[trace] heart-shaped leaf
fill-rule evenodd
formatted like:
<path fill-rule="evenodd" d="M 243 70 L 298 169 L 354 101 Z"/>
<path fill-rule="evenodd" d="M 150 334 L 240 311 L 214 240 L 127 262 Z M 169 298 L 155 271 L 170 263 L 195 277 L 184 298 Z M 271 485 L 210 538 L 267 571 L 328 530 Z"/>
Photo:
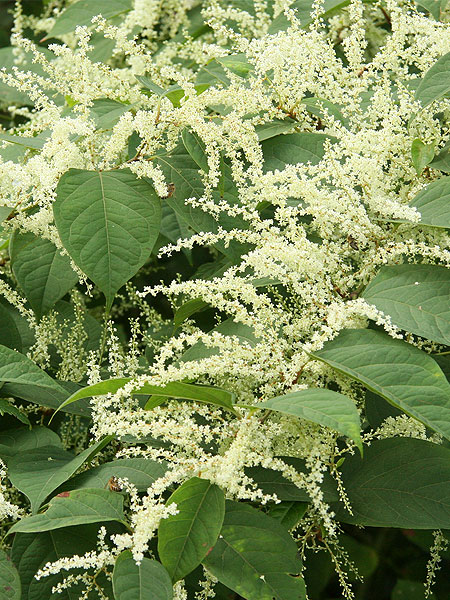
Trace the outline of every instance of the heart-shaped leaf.
<path fill-rule="evenodd" d="M 151 184 L 146 179 L 138 179 L 129 169 L 106 172 L 88 171 L 71 169 L 61 177 L 57 189 L 57 198 L 53 205 L 54 219 L 62 242 L 71 257 L 80 268 L 99 288 L 105 294 L 108 311 L 111 306 L 115 293 L 135 274 L 148 258 L 159 234 L 161 215 L 160 200 Z"/>

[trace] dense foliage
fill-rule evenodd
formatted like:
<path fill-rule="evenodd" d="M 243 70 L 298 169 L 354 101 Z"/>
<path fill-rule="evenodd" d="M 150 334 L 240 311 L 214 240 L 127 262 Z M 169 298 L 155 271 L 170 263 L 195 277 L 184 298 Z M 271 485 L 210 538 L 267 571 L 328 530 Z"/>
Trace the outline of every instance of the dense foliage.
<path fill-rule="evenodd" d="M 10 600 L 139 600 L 283 600 L 449 598 L 450 583 L 437 572 L 449 557 L 446 538 L 450 525 L 450 258 L 448 229 L 450 225 L 450 27 L 446 0 L 316 0 L 49 0 L 14 4 L 10 44 L 0 49 L 0 227 L 0 512 L 3 536 L 0 551 L 0 597 Z"/>

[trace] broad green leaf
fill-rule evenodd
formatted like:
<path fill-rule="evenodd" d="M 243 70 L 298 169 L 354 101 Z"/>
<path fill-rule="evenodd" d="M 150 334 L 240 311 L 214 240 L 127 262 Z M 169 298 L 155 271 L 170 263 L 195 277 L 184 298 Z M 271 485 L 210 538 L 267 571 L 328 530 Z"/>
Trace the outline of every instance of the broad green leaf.
<path fill-rule="evenodd" d="M 63 256 L 49 240 L 37 237 L 31 233 L 19 234 L 15 233 L 11 238 L 10 247 L 11 267 L 16 278 L 26 297 L 38 318 L 48 312 L 54 305 L 59 300 L 78 282 L 78 275 L 71 269 L 69 256 Z"/>
<path fill-rule="evenodd" d="M 18 453 L 27 451 L 31 454 L 37 449 L 43 446 L 50 446 L 62 448 L 62 444 L 58 434 L 47 428 L 42 426 L 38 426 L 31 429 L 27 428 L 22 428 L 0 433 L 0 457 L 4 460 L 14 456 Z"/>
<path fill-rule="evenodd" d="M 393 324 L 405 330 L 442 344 L 450 345 L 450 306 L 448 301 L 450 297 L 450 271 L 445 267 L 423 264 L 406 264 L 402 265 L 382 267 L 379 272 L 366 288 L 363 295 L 367 302 L 374 305 L 390 317 Z"/>
<path fill-rule="evenodd" d="M 172 600 L 173 596 L 173 592 L 172 583 L 169 575 L 163 566 L 158 561 L 144 558 L 138 566 L 132 556 L 132 552 L 128 550 L 121 553 L 118 557 L 114 567 L 112 580 L 115 600 Z"/>
<path fill-rule="evenodd" d="M 370 426 L 375 429 L 381 426 L 383 422 L 389 417 L 394 417 L 401 416 L 403 412 L 388 402 L 382 397 L 369 390 L 366 390 L 365 397 L 365 415 Z"/>
<path fill-rule="evenodd" d="M 164 96 L 166 92 L 163 88 L 156 84 L 149 78 L 145 76 L 136 76 L 136 78 L 144 87 L 145 88 L 150 91 L 156 95 L 160 97 Z"/>
<path fill-rule="evenodd" d="M 180 306 L 176 311 L 174 317 L 174 327 L 177 328 L 187 319 L 196 313 L 205 310 L 210 305 L 199 298 L 196 298 L 189 300 Z"/>
<path fill-rule="evenodd" d="M 324 155 L 324 145 L 326 141 L 334 142 L 335 138 L 319 133 L 300 132 L 277 136 L 262 142 L 262 147 L 264 158 L 264 172 L 268 171 L 283 170 L 287 164 L 293 165 L 300 163 L 306 163 L 310 162 L 314 165 L 320 162 Z"/>
<path fill-rule="evenodd" d="M 23 354 L 27 353 L 36 341 L 34 332 L 27 320 L 19 311 L 5 300 L 0 299 L 0 304 L 2 312 L 8 313 L 8 315 L 12 320 L 17 331 L 20 337 L 20 346 L 18 340 L 16 339 L 15 343 L 9 346 L 9 342 L 7 343 L 2 341 L 3 345 L 10 347 L 17 350 Z M 5 336 L 5 340 L 7 341 L 9 337 Z"/>
<path fill-rule="evenodd" d="M 254 66 L 248 62 L 246 55 L 242 53 L 243 54 L 230 55 L 222 57 L 216 59 L 221 65 L 236 75 L 243 78 L 247 78 L 250 73 L 254 70 Z"/>
<path fill-rule="evenodd" d="M 420 212 L 421 216 L 420 224 L 443 228 L 450 228 L 450 177 L 443 177 L 431 183 L 418 193 L 411 203 L 411 206 L 415 207 Z"/>
<path fill-rule="evenodd" d="M 8 463 L 8 474 L 12 484 L 30 499 L 32 514 L 36 512 L 48 496 L 75 473 L 83 464 L 87 462 L 110 442 L 112 438 L 104 438 L 75 457 L 71 453 L 54 446 L 44 446 L 37 449 L 32 453 L 26 452 L 18 452 Z"/>
<path fill-rule="evenodd" d="M 266 409 L 308 420 L 333 429 L 339 433 L 352 438 L 362 453 L 362 443 L 360 435 L 361 424 L 358 411 L 354 402 L 344 395 L 327 389 L 311 388 L 276 397 L 256 405 L 256 408 Z"/>
<path fill-rule="evenodd" d="M 11 559 L 4 550 L 0 549 L 0 597 L 4 600 L 21 600 L 21 584 L 18 572 Z"/>
<path fill-rule="evenodd" d="M 255 467 L 245 467 L 245 474 L 251 478 L 256 484 L 257 488 L 262 490 L 264 494 L 276 494 L 277 498 L 282 501 L 310 502 L 311 498 L 305 489 L 299 487 L 289 480 L 284 477 L 280 472 L 272 469 L 257 466 Z M 339 497 L 337 491 L 336 483 L 328 473 L 324 473 L 323 481 L 320 485 L 325 502 L 332 502 L 337 501 Z M 302 459 L 292 457 L 282 456 L 280 458 L 287 464 L 293 467 L 299 473 L 308 473 L 305 463 Z"/>
<path fill-rule="evenodd" d="M 5 383 L 0 389 L 0 395 L 4 397 L 11 397 L 23 399 L 41 406 L 53 409 L 57 409 L 66 398 L 81 387 L 77 384 L 66 381 L 57 381 L 56 383 L 61 387 L 58 390 L 44 387 L 40 385 L 23 385 L 19 383 Z M 87 418 L 91 418 L 91 409 L 88 401 L 81 400 L 75 404 L 64 408 L 64 412 L 75 414 Z"/>
<path fill-rule="evenodd" d="M 11 213 L 14 209 L 12 207 L 6 206 L 0 206 L 0 222 L 3 222 Z"/>
<path fill-rule="evenodd" d="M 441 12 L 441 7 L 443 3 L 442 0 L 416 0 L 416 4 L 420 7 L 424 8 L 438 21 L 440 20 Z M 446 5 L 447 0 L 443 0 Z"/>
<path fill-rule="evenodd" d="M 215 544 L 218 538 L 223 523 L 225 511 L 225 496 L 220 488 L 206 480 L 194 477 L 182 484 L 168 499 L 167 504 L 176 503 L 178 514 L 170 516 L 160 522 L 158 533 L 158 552 L 160 559 L 174 582 L 184 578 L 190 572 L 197 567 Z"/>
<path fill-rule="evenodd" d="M 2 333 L 2 344 L 7 347 L 22 352 L 22 341 L 21 336 L 15 321 L 10 311 L 9 311 L 0 303 L 0 330 Z"/>
<path fill-rule="evenodd" d="M 391 438 L 373 441 L 365 451 L 364 460 L 356 456 L 347 457 L 342 466 L 342 475 L 344 486 L 352 508 L 353 516 L 349 515 L 342 505 L 334 505 L 338 520 L 363 525 L 379 527 L 395 527 L 417 529 L 437 529 L 450 527 L 450 449 L 422 440 L 411 438 Z"/>
<path fill-rule="evenodd" d="M 411 416 L 412 416 L 450 440 L 450 385 L 438 365 L 429 355 L 404 341 L 392 338 L 384 333 L 367 329 L 343 330 L 336 339 L 326 343 L 323 349 L 311 355 L 362 384 Z"/>
<path fill-rule="evenodd" d="M 101 129 L 110 129 L 117 123 L 122 115 L 123 114 L 131 109 L 130 105 L 125 104 L 107 98 L 95 99 L 91 108 L 91 115 L 94 119 L 98 128 Z"/>
<path fill-rule="evenodd" d="M 55 221 L 62 243 L 74 261 L 105 295 L 108 309 L 110 309 L 115 293 L 135 274 L 148 258 L 158 236 L 161 217 L 160 201 L 153 188 L 147 180 L 138 179 L 129 169 L 105 172 L 87 171 L 71 169 L 62 176 L 57 187 L 57 198 L 53 205 Z"/>
<path fill-rule="evenodd" d="M 249 226 L 242 218 L 230 216 L 222 212 L 218 220 L 198 207 L 193 207 L 184 203 L 189 198 L 201 198 L 204 193 L 204 186 L 199 171 L 199 166 L 191 157 L 181 143 L 171 154 L 155 156 L 155 163 L 161 167 L 167 181 L 174 184 L 174 193 L 164 201 L 196 232 L 208 232 L 217 233 L 220 226 L 226 230 L 239 229 L 245 229 Z M 221 241 L 214 245 L 219 251 L 232 260 L 237 261 L 248 246 L 234 241 L 227 246 Z M 231 204 L 238 202 L 230 173 L 229 167 L 225 164 L 224 189 L 220 192 L 215 192 L 216 197 L 223 197 Z"/>
<path fill-rule="evenodd" d="M 163 386 L 159 386 L 147 384 L 133 390 L 134 394 L 154 395 L 181 399 L 204 403 L 213 404 L 235 413 L 232 402 L 233 394 L 222 389 L 211 386 L 190 384 L 179 382 L 173 382 Z M 86 387 L 73 394 L 59 407 L 59 410 L 71 403 L 77 400 L 99 395 L 103 395 L 116 392 L 126 384 L 132 380 L 131 378 L 118 378 L 104 381 Z"/>
<path fill-rule="evenodd" d="M 23 413 L 16 407 L 7 400 L 3 398 L 0 398 L 0 415 L 9 414 L 15 417 L 23 423 L 32 426 L 27 416 Z"/>
<path fill-rule="evenodd" d="M 161 237 L 164 236 L 175 245 L 180 239 L 184 238 L 188 239 L 195 233 L 188 225 L 184 219 L 166 203 L 162 203 L 162 216 L 160 230 Z M 182 251 L 185 255 L 190 263 L 192 263 L 192 250 L 189 248 L 183 248 Z M 158 246 L 158 242 L 154 248 L 153 253 L 155 253 Z"/>
<path fill-rule="evenodd" d="M 36 580 L 34 576 L 47 562 L 53 562 L 67 556 L 72 556 L 77 554 L 81 556 L 86 552 L 95 550 L 99 525 L 94 524 L 71 527 L 67 529 L 61 529 L 40 533 L 18 533 L 14 535 L 11 556 L 18 569 L 22 586 L 22 600 L 48 600 L 53 597 L 52 588 L 67 575 L 66 571 Z M 57 595 L 58 600 L 78 600 L 84 588 L 83 585 L 75 585 Z M 108 531 L 111 525 L 107 523 Z M 99 582 L 103 583 L 100 577 Z"/>
<path fill-rule="evenodd" d="M 276 120 L 256 126 L 255 128 L 258 138 L 259 142 L 272 138 L 281 134 L 290 132 L 295 127 L 297 123 L 292 120 L 282 120 L 276 119 Z"/>
<path fill-rule="evenodd" d="M 424 585 L 422 581 L 418 581 L 406 579 L 398 579 L 391 593 L 390 600 L 424 600 Z M 427 600 L 437 600 L 435 594 L 432 592 L 426 596 Z"/>
<path fill-rule="evenodd" d="M 201 139 L 196 133 L 192 132 L 185 128 L 182 132 L 182 141 L 184 146 L 186 150 L 190 156 L 205 173 L 209 172 L 208 160 L 206 154 L 205 145 Z"/>
<path fill-rule="evenodd" d="M 213 85 L 221 88 L 224 87 L 228 87 L 230 83 L 230 80 L 227 76 L 225 70 L 222 66 L 216 59 L 213 59 L 210 61 L 199 70 L 196 80 L 196 84 L 204 84 Z"/>
<path fill-rule="evenodd" d="M 111 461 L 85 471 L 69 480 L 65 484 L 59 488 L 59 491 L 66 491 L 85 488 L 96 488 L 105 489 L 109 481 L 112 477 L 119 478 L 126 478 L 140 492 L 146 491 L 155 481 L 166 473 L 167 466 L 164 461 L 159 462 L 146 458 L 128 458 Z"/>
<path fill-rule="evenodd" d="M 413 140 L 411 147 L 411 155 L 412 163 L 418 175 L 420 175 L 425 167 L 431 162 L 434 156 L 434 144 L 426 144 L 417 138 Z"/>
<path fill-rule="evenodd" d="M 297 546 L 287 531 L 279 522 L 256 509 L 242 503 L 227 501 L 224 523 L 217 543 L 203 561 L 204 566 L 222 583 L 248 600 L 305 600 L 306 594 L 303 580 L 299 575 L 301 568 L 301 563 L 297 556 Z"/>
<path fill-rule="evenodd" d="M 286 529 L 291 530 L 297 526 L 306 512 L 309 506 L 308 502 L 287 501 L 274 504 L 270 509 L 268 514 L 273 518 L 278 520 Z"/>
<path fill-rule="evenodd" d="M 337 121 L 344 125 L 348 125 L 348 120 L 344 118 L 341 112 L 341 108 L 329 101 L 321 98 L 315 97 L 308 98 L 302 98 L 302 104 L 306 106 L 307 111 L 316 116 L 323 118 L 327 116 L 327 114 L 334 117 Z"/>
<path fill-rule="evenodd" d="M 27 533 L 48 531 L 70 526 L 93 523 L 102 523 L 108 521 L 116 521 L 124 523 L 123 502 L 123 495 L 108 490 L 90 489 L 82 489 L 64 493 L 51 499 L 46 512 L 27 517 L 18 522 L 10 529 L 9 533 L 23 532 Z"/>
<path fill-rule="evenodd" d="M 431 103 L 444 97 L 450 92 L 450 52 L 443 56 L 426 72 L 417 89 L 415 95 L 415 99 L 421 103 L 423 108 L 427 107 Z"/>
<path fill-rule="evenodd" d="M 97 0 L 93 2 L 90 0 L 80 0 L 72 4 L 61 13 L 56 20 L 54 25 L 50 31 L 44 39 L 61 36 L 74 31 L 77 26 L 85 25 L 89 26 L 93 17 L 101 14 L 106 20 L 122 14 L 130 10 L 132 6 L 131 0 Z"/>
<path fill-rule="evenodd" d="M 0 65 L 6 72 L 11 73 L 14 66 L 18 67 L 20 71 L 30 71 L 44 77 L 46 74 L 40 64 L 33 63 L 33 54 L 29 51 L 22 49 L 23 55 L 23 60 L 20 65 L 17 65 L 16 47 L 8 47 L 0 48 Z M 0 81 L 0 104 L 6 107 L 13 105 L 33 105 L 33 102 L 27 93 Z M 44 47 L 40 46 L 39 51 L 44 55 L 47 60 L 51 61 L 54 57 L 53 53 Z"/>
<path fill-rule="evenodd" d="M 47 393 L 65 394 L 64 389 L 44 371 L 41 369 L 25 356 L 5 346 L 0 345 L 0 382 L 9 382 L 15 384 L 19 388 L 25 388 L 29 386 L 33 386 Z"/>
<path fill-rule="evenodd" d="M 450 173 L 450 144 L 447 143 L 438 153 L 429 164 L 430 167 L 437 169 L 445 173 Z"/>
<path fill-rule="evenodd" d="M 39 150 L 43 148 L 45 141 L 44 139 L 35 137 L 28 137 L 15 135 L 11 135 L 6 133 L 0 133 L 0 140 L 5 141 L 32 149 Z"/>
<path fill-rule="evenodd" d="M 236 322 L 230 317 L 212 329 L 211 332 L 217 332 L 227 336 L 234 336 L 243 344 L 255 346 L 258 342 L 253 329 L 249 326 L 244 324 Z M 181 356 L 181 362 L 193 361 L 219 354 L 220 350 L 214 346 L 206 346 L 201 340 L 189 348 Z"/>

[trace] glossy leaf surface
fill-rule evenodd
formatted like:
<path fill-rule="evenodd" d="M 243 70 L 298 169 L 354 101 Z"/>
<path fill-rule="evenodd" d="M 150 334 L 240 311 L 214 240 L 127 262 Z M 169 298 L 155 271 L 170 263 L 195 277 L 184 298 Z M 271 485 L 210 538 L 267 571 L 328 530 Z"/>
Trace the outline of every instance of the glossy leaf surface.
<path fill-rule="evenodd" d="M 337 338 L 325 344 L 323 349 L 312 355 L 361 383 L 419 421 L 450 439 L 450 386 L 439 366 L 429 355 L 404 341 L 392 338 L 384 333 L 367 329 L 354 329 L 342 331 Z"/>
<path fill-rule="evenodd" d="M 190 572 L 197 567 L 216 542 L 223 523 L 225 511 L 225 497 L 220 488 L 206 480 L 195 477 L 188 480 L 179 487 L 168 499 L 167 504 L 175 502 L 179 513 L 161 521 L 158 536 L 158 552 L 161 560 L 174 582 L 184 578 Z"/>
<path fill-rule="evenodd" d="M 407 264 L 403 265 L 383 267 L 365 289 L 363 296 L 369 303 L 374 305 L 391 318 L 392 323 L 405 330 L 442 344 L 450 345 L 450 273 L 448 269 L 440 266 L 420 264 L 421 265 Z"/>
<path fill-rule="evenodd" d="M 102 172 L 71 169 L 60 178 L 57 190 L 57 198 L 53 205 L 55 222 L 63 244 L 76 264 L 99 288 L 106 295 L 107 307 L 111 306 L 115 294 L 139 269 L 146 261 L 158 237 L 161 218 L 160 201 L 153 188 L 146 180 L 137 178 L 130 170 Z"/>
<path fill-rule="evenodd" d="M 118 557 L 115 564 L 113 572 L 113 588 L 115 600 L 172 600 L 173 596 L 172 583 L 169 575 L 162 565 L 158 561 L 149 559 L 144 557 L 138 566 L 132 556 L 131 552 L 127 550 L 121 553 Z"/>

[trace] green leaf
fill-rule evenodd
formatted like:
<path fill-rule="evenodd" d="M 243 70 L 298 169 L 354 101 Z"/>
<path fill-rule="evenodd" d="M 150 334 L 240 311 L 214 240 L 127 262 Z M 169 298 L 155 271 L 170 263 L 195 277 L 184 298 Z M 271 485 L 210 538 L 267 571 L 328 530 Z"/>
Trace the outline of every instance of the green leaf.
<path fill-rule="evenodd" d="M 176 398 L 203 403 L 213 404 L 229 411 L 235 413 L 232 402 L 234 394 L 216 387 L 203 385 L 197 385 L 179 382 L 173 382 L 163 386 L 159 386 L 147 384 L 133 390 L 133 394 L 138 394 L 162 396 L 169 398 Z M 103 395 L 116 392 L 133 379 L 129 378 L 118 378 L 104 381 L 86 387 L 74 393 L 60 406 L 58 410 L 77 400 L 98 395 Z"/>
<path fill-rule="evenodd" d="M 145 492 L 158 478 L 163 477 L 167 470 L 167 464 L 163 461 L 158 462 L 147 458 L 128 458 L 111 461 L 85 471 L 69 480 L 65 484 L 59 488 L 59 491 L 67 491 L 76 489 L 91 488 L 105 489 L 109 481 L 112 477 L 119 478 L 126 478 L 130 483 L 134 485 L 139 492 Z"/>
<path fill-rule="evenodd" d="M 15 417 L 23 423 L 32 426 L 27 416 L 23 413 L 16 407 L 7 400 L 3 398 L 0 398 L 0 415 L 9 414 Z"/>
<path fill-rule="evenodd" d="M 106 172 L 87 171 L 71 169 L 62 176 L 57 187 L 57 198 L 53 205 L 55 221 L 62 243 L 74 261 L 105 295 L 108 311 L 118 289 L 133 277 L 149 256 L 158 236 L 161 217 L 160 201 L 153 188 L 147 180 L 138 178 L 128 169 Z"/>
<path fill-rule="evenodd" d="M 8 382 L 16 384 L 19 389 L 33 386 L 47 393 L 65 394 L 65 390 L 44 371 L 41 369 L 25 356 L 5 346 L 0 345 L 0 382 Z"/>
<path fill-rule="evenodd" d="M 59 300 L 78 282 L 78 275 L 71 269 L 70 260 L 68 256 L 63 256 L 54 245 L 48 240 L 38 237 L 31 233 L 19 234 L 15 233 L 10 240 L 10 247 L 11 267 L 16 278 L 26 297 L 38 318 L 49 311 L 54 305 Z"/>
<path fill-rule="evenodd" d="M 434 156 L 434 144 L 426 144 L 417 138 L 413 140 L 411 147 L 411 155 L 412 163 L 418 175 L 420 175 L 425 167 L 431 162 Z"/>
<path fill-rule="evenodd" d="M 443 228 L 450 228 L 450 177 L 443 177 L 433 182 L 418 193 L 411 203 L 411 206 L 415 207 L 420 212 L 421 216 L 420 224 Z"/>
<path fill-rule="evenodd" d="M 174 317 L 174 327 L 177 328 L 187 319 L 196 313 L 205 310 L 210 305 L 199 298 L 196 298 L 189 300 L 180 306 L 176 311 Z"/>
<path fill-rule="evenodd" d="M 274 119 L 276 120 L 259 125 L 255 127 L 259 142 L 272 138 L 281 134 L 290 132 L 295 127 L 297 123 L 293 120 L 284 120 Z"/>
<path fill-rule="evenodd" d="M 416 581 L 405 579 L 398 579 L 391 593 L 391 600 L 424 600 L 424 583 L 421 581 Z M 426 596 L 427 600 L 437 600 L 435 594 L 432 592 Z"/>
<path fill-rule="evenodd" d="M 52 592 L 52 587 L 62 581 L 63 577 L 67 575 L 66 571 L 36 580 L 33 576 L 48 562 L 53 562 L 65 557 L 76 555 L 82 556 L 84 553 L 95 550 L 98 537 L 99 524 L 92 524 L 40 533 L 18 533 L 14 535 L 11 556 L 18 569 L 22 586 L 22 600 L 48 600 L 55 596 Z M 78 600 L 84 588 L 83 584 L 72 586 L 56 596 L 60 600 Z M 106 524 L 109 533 L 110 527 Z"/>
<path fill-rule="evenodd" d="M 174 582 L 183 578 L 197 567 L 215 544 L 218 538 L 223 523 L 225 512 L 225 496 L 219 487 L 204 479 L 194 477 L 182 484 L 168 499 L 167 504 L 176 503 L 179 513 L 161 521 L 158 532 L 158 552 L 160 559 Z"/>
<path fill-rule="evenodd" d="M 22 532 L 29 533 L 47 531 L 75 525 L 113 521 L 124 523 L 123 502 L 123 495 L 107 490 L 91 489 L 83 489 L 69 492 L 63 492 L 61 496 L 56 496 L 50 500 L 49 507 L 46 512 L 27 517 L 18 522 L 10 529 L 8 533 Z"/>
<path fill-rule="evenodd" d="M 10 311 L 5 308 L 1 303 L 0 306 L 0 329 L 2 333 L 2 344 L 7 347 L 22 352 L 22 341 L 20 333 L 16 323 Z"/>
<path fill-rule="evenodd" d="M 406 264 L 404 265 L 382 267 L 379 272 L 366 288 L 363 295 L 367 302 L 374 305 L 380 310 L 391 317 L 392 323 L 404 330 L 442 344 L 450 345 L 450 307 L 448 301 L 450 294 L 450 271 L 445 267 L 423 264 Z"/>
<path fill-rule="evenodd" d="M 30 499 L 32 514 L 36 512 L 48 496 L 75 473 L 84 463 L 88 461 L 107 445 L 113 438 L 104 438 L 75 457 L 70 453 L 58 447 L 50 446 L 43 446 L 31 453 L 27 452 L 18 452 L 8 463 L 8 474 L 12 484 Z"/>
<path fill-rule="evenodd" d="M 267 409 L 289 415 L 308 420 L 323 426 L 329 427 L 341 434 L 351 438 L 362 453 L 362 443 L 360 435 L 361 424 L 358 411 L 354 402 L 344 395 L 327 389 L 311 388 L 276 397 L 256 405 L 255 408 Z"/>
<path fill-rule="evenodd" d="M 314 97 L 308 98 L 303 98 L 301 102 L 306 106 L 307 111 L 312 114 L 321 118 L 325 118 L 329 115 L 332 116 L 339 122 L 345 126 L 348 125 L 348 120 L 344 118 L 341 112 L 341 108 L 329 101 L 322 98 Z"/>
<path fill-rule="evenodd" d="M 173 592 L 172 583 L 168 573 L 158 561 L 144 558 L 138 566 L 132 556 L 131 552 L 127 550 L 121 553 L 118 557 L 115 564 L 112 577 L 114 596 L 115 600 L 172 600 L 173 596 Z"/>
<path fill-rule="evenodd" d="M 416 4 L 420 7 L 424 8 L 438 21 L 440 21 L 442 0 L 416 0 Z M 447 0 L 444 0 L 445 4 L 447 3 Z"/>
<path fill-rule="evenodd" d="M 270 509 L 268 514 L 271 517 L 278 520 L 286 529 L 291 530 L 295 528 L 304 516 L 309 506 L 308 502 L 287 501 L 274 504 Z"/>
<path fill-rule="evenodd" d="M 182 136 L 181 134 L 183 144 L 186 150 L 190 156 L 205 173 L 209 173 L 208 159 L 206 154 L 205 145 L 201 139 L 196 133 L 192 132 L 185 128 L 182 132 Z"/>
<path fill-rule="evenodd" d="M 193 207 L 184 203 L 189 198 L 201 198 L 204 193 L 204 187 L 202 179 L 199 173 L 199 166 L 191 157 L 181 143 L 174 151 L 166 155 L 157 155 L 154 162 L 161 167 L 167 181 L 174 184 L 174 193 L 164 201 L 178 214 L 178 216 L 196 232 L 208 232 L 217 233 L 220 226 L 226 230 L 249 228 L 248 224 L 240 217 L 234 217 L 222 212 L 218 220 L 198 207 Z M 248 246 L 233 241 L 227 246 L 221 241 L 214 245 L 219 251 L 232 260 L 237 261 Z M 234 204 L 238 201 L 234 194 L 235 190 L 229 168 L 225 165 L 225 180 L 223 193 L 215 192 L 216 196 L 223 196 L 229 203 Z"/>
<path fill-rule="evenodd" d="M 450 144 L 447 143 L 444 147 L 440 149 L 437 155 L 435 155 L 433 159 L 429 164 L 430 167 L 434 168 L 446 173 L 450 173 Z"/>
<path fill-rule="evenodd" d="M 91 109 L 91 115 L 94 119 L 98 129 L 111 129 L 119 120 L 123 114 L 131 109 L 130 105 L 125 104 L 106 98 L 103 98 L 94 100 Z"/>
<path fill-rule="evenodd" d="M 367 329 L 343 330 L 336 339 L 326 343 L 323 349 L 311 355 L 363 384 L 367 388 L 383 397 L 389 402 L 450 440 L 450 385 L 438 365 L 429 355 L 404 341 L 392 338 L 384 333 Z"/>
<path fill-rule="evenodd" d="M 242 343 L 253 347 L 258 343 L 258 339 L 255 337 L 254 330 L 249 326 L 235 321 L 230 317 L 212 329 L 211 332 L 217 332 L 227 336 L 234 336 Z M 217 346 L 207 346 L 201 341 L 199 341 L 183 353 L 181 357 L 181 362 L 193 361 L 212 356 L 221 352 Z"/>
<path fill-rule="evenodd" d="M 272 469 L 257 466 L 255 467 L 246 467 L 244 470 L 246 475 L 252 479 L 256 484 L 258 489 L 262 490 L 264 494 L 276 494 L 279 500 L 284 501 L 291 501 L 310 502 L 311 498 L 305 489 L 299 487 L 289 480 L 284 477 L 280 472 Z M 332 477 L 328 473 L 324 473 L 323 481 L 320 485 L 325 502 L 333 502 L 339 500 L 336 484 Z M 304 460 L 298 458 L 283 456 L 278 457 L 293 468 L 299 473 L 308 473 Z"/>
<path fill-rule="evenodd" d="M 443 56 L 426 72 L 417 89 L 415 95 L 415 99 L 421 103 L 423 108 L 427 107 L 431 103 L 444 97 L 450 92 L 450 52 Z"/>
<path fill-rule="evenodd" d="M 247 58 L 245 54 L 241 53 L 242 54 L 231 55 L 220 57 L 216 59 L 221 65 L 236 75 L 243 78 L 247 78 L 250 73 L 254 70 L 254 66 L 248 62 Z"/>
<path fill-rule="evenodd" d="M 422 440 L 411 438 L 391 438 L 373 441 L 365 451 L 364 460 L 355 455 L 347 457 L 342 467 L 342 475 L 344 486 L 352 508 L 353 516 L 349 515 L 343 506 L 333 506 L 339 520 L 360 525 L 380 527 L 395 527 L 417 529 L 437 529 L 450 527 L 450 449 Z"/>
<path fill-rule="evenodd" d="M 22 146 L 26 148 L 37 150 L 40 150 L 44 147 L 45 139 L 34 137 L 27 137 L 15 135 L 11 135 L 6 133 L 0 133 L 0 140 L 5 141 Z"/>
<path fill-rule="evenodd" d="M 47 76 L 41 65 L 33 62 L 33 53 L 24 49 L 21 50 L 22 58 L 19 66 L 15 63 L 17 62 L 16 47 L 8 47 L 0 48 L 0 63 L 7 73 L 11 73 L 14 66 L 18 66 L 19 70 L 25 72 L 30 71 L 41 76 Z M 33 105 L 34 103 L 27 93 L 0 81 L 0 104 L 6 107 L 13 105 Z M 39 46 L 39 52 L 43 54 L 47 60 L 52 61 L 55 55 L 45 47 Z"/>
<path fill-rule="evenodd" d="M 21 584 L 19 575 L 16 568 L 9 557 L 4 550 L 0 549 L 0 597 L 4 600 L 21 600 Z"/>
<path fill-rule="evenodd" d="M 262 143 L 262 147 L 264 158 L 264 172 L 268 171 L 283 170 L 287 164 L 294 165 L 300 163 L 306 163 L 310 162 L 314 165 L 321 161 L 324 155 L 324 145 L 326 141 L 332 142 L 336 140 L 330 136 L 318 133 L 300 132 L 277 136 L 267 140 Z"/>
<path fill-rule="evenodd" d="M 2 222 L 11 214 L 14 209 L 12 207 L 6 206 L 0 206 L 0 222 Z"/>
<path fill-rule="evenodd" d="M 57 446 L 61 448 L 62 444 L 58 435 L 50 429 L 40 426 L 30 428 L 22 428 L 0 433 L 0 457 L 7 460 L 18 453 L 28 451 L 34 451 L 43 446 Z"/>
<path fill-rule="evenodd" d="M 72 4 L 61 13 L 56 20 L 54 25 L 50 31 L 44 39 L 48 39 L 52 37 L 59 37 L 75 30 L 76 26 L 91 25 L 91 19 L 95 16 L 101 14 L 105 19 L 109 19 L 126 12 L 131 9 L 131 0 L 97 0 L 93 2 L 90 0 L 80 0 Z"/>
<path fill-rule="evenodd" d="M 218 542 L 203 561 L 204 566 L 222 583 L 248 600 L 303 600 L 306 596 L 303 579 L 299 576 L 293 577 L 301 571 L 301 563 L 298 559 L 296 544 L 285 528 L 276 520 L 245 504 L 227 501 L 224 522 Z"/>

